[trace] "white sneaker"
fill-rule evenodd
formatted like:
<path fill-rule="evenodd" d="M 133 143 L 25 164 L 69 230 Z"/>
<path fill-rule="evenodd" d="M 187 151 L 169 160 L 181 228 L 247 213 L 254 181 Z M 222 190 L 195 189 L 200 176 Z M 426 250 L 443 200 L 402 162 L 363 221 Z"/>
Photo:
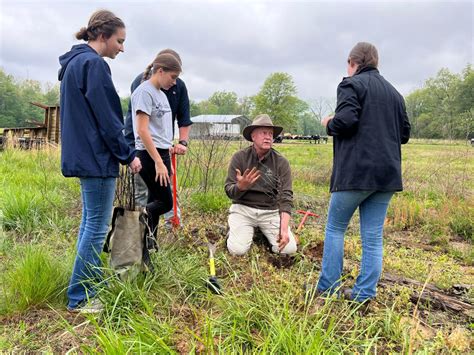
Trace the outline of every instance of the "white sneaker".
<path fill-rule="evenodd" d="M 82 306 L 72 309 L 67 308 L 69 309 L 67 310 L 72 313 L 89 314 L 94 314 L 102 312 L 104 308 L 103 304 L 98 298 L 94 298 Z"/>

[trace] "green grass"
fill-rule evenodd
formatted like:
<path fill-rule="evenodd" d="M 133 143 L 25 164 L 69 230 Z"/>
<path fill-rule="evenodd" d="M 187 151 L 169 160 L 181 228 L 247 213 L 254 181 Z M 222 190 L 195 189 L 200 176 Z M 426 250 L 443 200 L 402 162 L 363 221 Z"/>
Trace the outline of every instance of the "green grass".
<path fill-rule="evenodd" d="M 0 352 L 58 352 L 153 353 L 276 353 L 281 354 L 358 353 L 434 353 L 467 352 L 473 329 L 461 315 L 413 305 L 409 300 L 412 289 L 402 285 L 380 288 L 377 299 L 366 316 L 346 301 L 330 299 L 323 305 L 316 299 L 306 299 L 301 285 L 316 282 L 321 262 L 318 251 L 324 238 L 324 227 L 329 197 L 329 181 L 331 172 L 332 144 L 279 143 L 274 147 L 287 157 L 291 164 L 296 209 L 310 210 L 319 214 L 321 218 L 308 220 L 300 235 L 300 251 L 291 265 L 283 266 L 260 245 L 253 246 L 248 256 L 241 258 L 229 256 L 225 251 L 225 230 L 229 201 L 224 192 L 223 185 L 230 156 L 243 145 L 227 141 L 224 146 L 193 142 L 190 148 L 195 153 L 179 158 L 178 175 L 184 227 L 177 234 L 160 239 L 160 250 L 152 255 L 156 271 L 153 275 L 141 275 L 131 282 L 121 282 L 106 268 L 107 283 L 101 286 L 99 295 L 106 309 L 99 317 L 72 316 L 65 311 L 65 292 L 72 265 L 81 210 L 78 180 L 62 178 L 59 167 L 59 152 L 55 150 L 35 151 L 19 151 L 8 149 L 0 153 L 0 208 L 4 216 L 0 239 Z M 415 141 L 403 147 L 404 192 L 396 194 L 390 206 L 386 223 L 384 271 L 423 282 L 427 281 L 447 290 L 456 284 L 474 284 L 474 258 L 472 228 L 474 201 L 474 149 L 462 143 Z M 354 283 L 361 255 L 357 213 L 348 230 L 345 247 L 345 284 Z M 206 239 L 217 237 L 217 276 L 225 292 L 224 296 L 215 296 L 204 286 L 208 276 Z M 299 223 L 301 215 L 294 213 L 293 226 Z M 473 302 L 474 296 L 471 292 L 462 297 Z"/>
<path fill-rule="evenodd" d="M 57 259 L 51 251 L 43 250 L 36 246 L 24 246 L 14 250 L 10 264 L 12 265 L 0 278 L 2 293 L 0 300 L 0 315 L 24 311 L 30 308 L 50 306 L 61 307 L 65 300 L 65 291 L 69 277 L 71 264 Z"/>

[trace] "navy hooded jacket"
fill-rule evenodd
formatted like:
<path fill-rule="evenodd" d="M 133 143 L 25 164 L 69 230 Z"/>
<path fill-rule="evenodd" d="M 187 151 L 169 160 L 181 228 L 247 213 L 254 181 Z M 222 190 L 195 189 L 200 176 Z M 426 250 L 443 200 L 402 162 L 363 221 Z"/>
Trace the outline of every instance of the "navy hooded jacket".
<path fill-rule="evenodd" d="M 119 162 L 125 165 L 130 163 L 135 158 L 135 150 L 126 143 L 123 133 L 123 118 L 120 100 L 112 81 L 110 68 L 103 58 L 88 44 L 74 45 L 70 51 L 59 57 L 61 68 L 59 72 L 60 88 L 60 113 L 61 135 L 61 167 L 63 175 L 67 177 L 117 177 L 119 173 Z"/>
<path fill-rule="evenodd" d="M 176 78 L 176 84 L 167 90 L 161 89 L 166 95 L 169 102 L 172 113 L 173 125 L 173 133 L 174 135 L 175 121 L 176 119 L 179 127 L 184 127 L 192 125 L 193 123 L 190 118 L 190 107 L 188 94 L 186 86 L 183 80 Z M 128 109 L 125 120 L 125 127 L 124 131 L 125 137 L 129 145 L 135 148 L 135 139 L 133 129 L 132 110 L 131 99 L 129 102 Z M 142 81 L 143 73 L 140 73 L 134 80 L 131 85 L 131 92 L 132 94 Z"/>
<path fill-rule="evenodd" d="M 334 118 L 327 124 L 327 133 L 333 137 L 333 168 L 330 187 L 331 192 L 351 190 L 402 191 L 401 162 L 401 145 L 408 142 L 410 135 L 410 127 L 403 98 L 392 85 L 381 76 L 376 68 L 367 67 L 358 71 L 351 77 L 344 78 L 337 88 L 337 105 Z"/>

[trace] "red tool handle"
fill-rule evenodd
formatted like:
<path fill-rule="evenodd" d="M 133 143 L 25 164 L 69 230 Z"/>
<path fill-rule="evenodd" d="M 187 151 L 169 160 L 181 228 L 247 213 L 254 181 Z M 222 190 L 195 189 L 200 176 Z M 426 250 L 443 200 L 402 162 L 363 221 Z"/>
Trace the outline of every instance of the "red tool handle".
<path fill-rule="evenodd" d="M 172 176 L 173 186 L 172 190 L 173 198 L 173 217 L 171 218 L 171 222 L 173 226 L 173 228 L 178 228 L 180 225 L 180 220 L 177 211 L 177 167 L 176 154 L 173 153 L 171 156 L 172 167 L 174 172 Z"/>

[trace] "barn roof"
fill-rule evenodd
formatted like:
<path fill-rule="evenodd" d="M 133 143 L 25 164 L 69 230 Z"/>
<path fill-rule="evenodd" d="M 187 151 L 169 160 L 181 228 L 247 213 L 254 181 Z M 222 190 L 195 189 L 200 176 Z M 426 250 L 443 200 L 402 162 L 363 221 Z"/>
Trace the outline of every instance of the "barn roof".
<path fill-rule="evenodd" d="M 242 115 L 201 115 L 193 117 L 191 119 L 193 123 L 217 123 L 238 124 L 236 123 L 243 124 L 250 124 L 251 122 L 246 116 Z"/>

